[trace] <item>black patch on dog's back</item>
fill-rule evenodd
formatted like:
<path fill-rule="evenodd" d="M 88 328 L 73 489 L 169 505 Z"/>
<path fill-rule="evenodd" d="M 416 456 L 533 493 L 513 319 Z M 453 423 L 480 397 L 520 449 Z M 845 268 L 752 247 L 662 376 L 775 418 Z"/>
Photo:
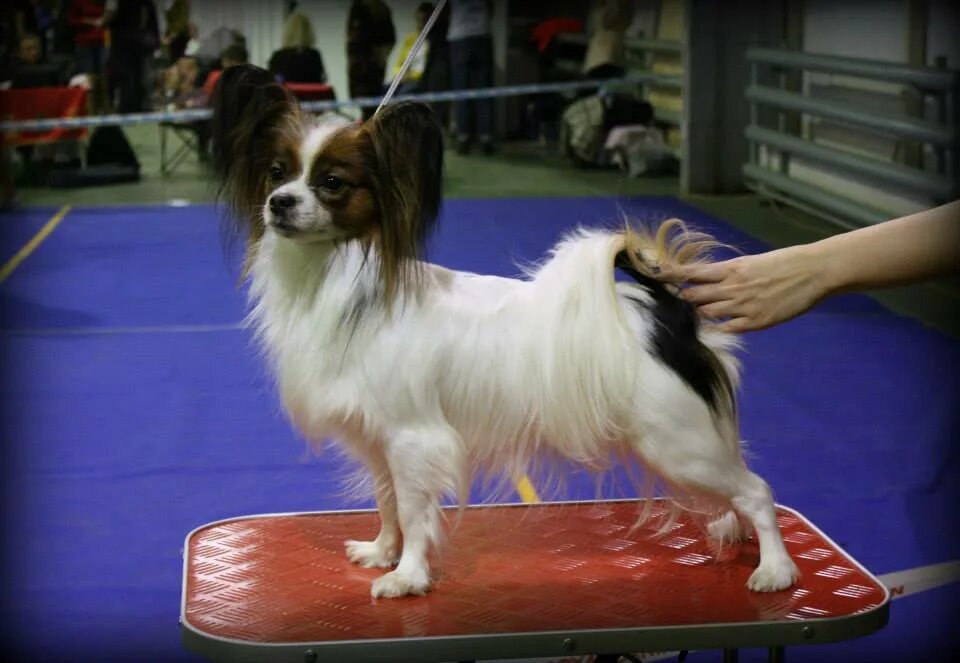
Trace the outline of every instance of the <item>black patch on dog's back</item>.
<path fill-rule="evenodd" d="M 652 314 L 654 318 L 653 347 L 658 358 L 672 370 L 714 410 L 718 410 L 726 397 L 732 402 L 732 386 L 727 375 L 719 361 L 698 338 L 699 321 L 698 315 L 693 305 L 668 290 L 665 284 L 636 270 L 631 263 L 626 253 L 622 251 L 616 255 L 615 266 L 648 290 L 654 301 L 653 306 L 628 296 L 632 301 Z"/>

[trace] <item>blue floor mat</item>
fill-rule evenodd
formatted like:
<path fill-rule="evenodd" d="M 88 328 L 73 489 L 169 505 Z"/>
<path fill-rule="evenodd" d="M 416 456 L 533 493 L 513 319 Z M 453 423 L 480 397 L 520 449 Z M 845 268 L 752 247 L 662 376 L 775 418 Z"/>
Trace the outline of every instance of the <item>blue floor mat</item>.
<path fill-rule="evenodd" d="M 58 210 L 53 208 L 31 208 L 23 210 L 0 212 L 0 264 L 4 264 L 11 258 L 50 220 L 55 216 Z"/>
<path fill-rule="evenodd" d="M 73 210 L 58 229 L 0 287 L 6 378 L 3 383 L 6 490 L 8 592 L 16 609 L 6 622 L 37 659 L 76 652 L 82 660 L 129 660 L 131 653 L 154 660 L 192 660 L 179 643 L 180 546 L 187 531 L 205 522 L 239 514 L 343 508 L 339 484 L 344 468 L 336 453 L 310 454 L 285 422 L 263 365 L 246 331 L 222 328 L 243 318 L 244 294 L 235 287 L 236 267 L 226 262 L 212 207 Z M 956 519 L 950 510 L 960 496 L 956 446 L 960 348 L 954 339 L 890 313 L 866 297 L 837 297 L 793 322 L 746 337 L 741 423 L 757 470 L 770 481 L 780 501 L 802 511 L 876 574 L 960 558 Z M 651 222 L 677 215 L 750 253 L 765 247 L 736 230 L 672 198 L 451 200 L 429 257 L 450 267 L 506 275 L 518 274 L 517 262 L 536 260 L 566 231 L 578 224 L 617 225 L 621 209 Z M 839 660 L 853 652 L 878 661 L 909 648 L 920 659 L 956 636 L 944 626 L 957 609 L 957 585 L 896 602 L 890 627 L 855 643 L 791 651 L 790 659 Z M 54 213 L 6 215 L 1 250 L 11 256 Z M 592 483 L 574 478 L 567 496 L 595 497 Z M 188 333 L 156 329 L 173 325 L 207 325 L 207 330 Z"/>
<path fill-rule="evenodd" d="M 0 304 L 6 329 L 27 329 L 146 326 L 235 323 L 243 317 L 245 296 L 237 286 L 239 272 L 225 260 L 225 248 L 218 230 L 218 221 L 212 205 L 186 208 L 160 207 L 130 208 L 93 208 L 72 210 L 58 228 L 29 259 L 29 264 L 15 271 L 4 285 Z"/>

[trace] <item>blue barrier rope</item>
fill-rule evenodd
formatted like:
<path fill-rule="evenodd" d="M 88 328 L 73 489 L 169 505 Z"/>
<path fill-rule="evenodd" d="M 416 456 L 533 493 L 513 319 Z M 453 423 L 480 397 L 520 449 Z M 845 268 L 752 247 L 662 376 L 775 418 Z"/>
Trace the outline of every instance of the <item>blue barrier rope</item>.
<path fill-rule="evenodd" d="M 644 73 L 630 75 L 615 79 L 595 79 L 557 83 L 532 84 L 425 93 L 395 96 L 391 103 L 408 100 L 427 102 L 454 101 L 468 99 L 541 94 L 626 85 L 657 85 L 666 87 L 679 88 L 682 84 L 681 76 Z M 68 118 L 51 118 L 0 122 L 0 132 L 39 131 L 61 128 L 72 128 L 110 126 L 123 126 L 167 122 L 182 123 L 211 119 L 213 110 L 207 108 L 176 111 L 163 111 Z M 300 105 L 306 110 L 312 112 L 332 111 L 348 107 L 377 107 L 382 97 L 364 97 L 352 99 L 304 102 Z"/>

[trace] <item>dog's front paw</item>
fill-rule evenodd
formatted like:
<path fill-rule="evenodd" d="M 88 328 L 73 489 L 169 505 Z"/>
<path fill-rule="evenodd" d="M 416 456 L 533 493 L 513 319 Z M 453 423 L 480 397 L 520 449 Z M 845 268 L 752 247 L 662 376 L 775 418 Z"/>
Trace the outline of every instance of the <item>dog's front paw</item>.
<path fill-rule="evenodd" d="M 382 544 L 379 540 L 369 541 L 363 541 L 347 540 L 345 544 L 347 556 L 351 562 L 367 568 L 390 568 L 396 561 L 396 555 L 394 547 Z"/>
<path fill-rule="evenodd" d="M 795 583 L 800 577 L 799 571 L 792 559 L 788 557 L 783 560 L 772 563 L 761 563 L 755 570 L 748 580 L 747 586 L 751 591 L 762 592 L 774 592 L 786 589 Z"/>
<path fill-rule="evenodd" d="M 375 598 L 391 598 L 412 595 L 425 595 L 430 589 L 430 580 L 427 572 L 418 570 L 412 573 L 405 571 L 395 570 L 379 578 L 372 583 L 371 595 Z"/>

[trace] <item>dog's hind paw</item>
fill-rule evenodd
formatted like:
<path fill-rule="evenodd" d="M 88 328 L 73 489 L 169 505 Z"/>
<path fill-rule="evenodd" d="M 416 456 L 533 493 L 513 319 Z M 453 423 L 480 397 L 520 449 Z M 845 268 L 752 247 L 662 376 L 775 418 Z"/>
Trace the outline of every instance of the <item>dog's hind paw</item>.
<path fill-rule="evenodd" d="M 773 592 L 787 589 L 799 579 L 799 570 L 791 559 L 787 558 L 785 560 L 766 564 L 762 561 L 749 578 L 747 584 L 749 590 L 759 592 Z"/>
<path fill-rule="evenodd" d="M 736 513 L 731 510 L 708 524 L 707 529 L 710 538 L 721 543 L 733 543 L 745 540 L 747 537 L 746 529 L 739 519 Z"/>
<path fill-rule="evenodd" d="M 351 562 L 367 568 L 390 568 L 396 561 L 396 554 L 392 548 L 384 545 L 377 541 L 363 541 L 347 540 L 345 544 L 347 557 Z"/>
<path fill-rule="evenodd" d="M 420 571 L 412 573 L 395 570 L 379 578 L 372 583 L 371 595 L 375 598 L 391 598 L 412 595 L 425 595 L 430 589 L 430 581 L 428 573 Z"/>

